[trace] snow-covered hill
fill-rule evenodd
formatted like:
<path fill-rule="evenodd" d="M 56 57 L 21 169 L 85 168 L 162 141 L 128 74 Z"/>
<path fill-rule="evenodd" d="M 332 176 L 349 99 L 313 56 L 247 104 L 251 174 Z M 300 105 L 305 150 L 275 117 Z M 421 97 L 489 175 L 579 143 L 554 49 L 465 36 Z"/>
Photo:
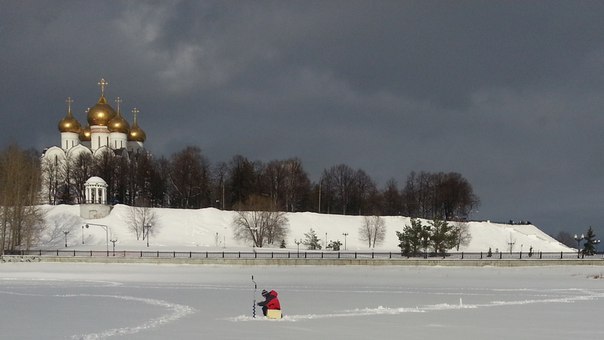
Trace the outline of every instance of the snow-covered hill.
<path fill-rule="evenodd" d="M 250 248 L 250 246 L 233 240 L 231 224 L 236 213 L 212 208 L 193 210 L 153 208 L 156 220 L 148 249 L 145 241 L 136 239 L 136 235 L 129 230 L 127 221 L 129 217 L 131 208 L 124 205 L 116 205 L 109 216 L 101 219 L 85 220 L 79 217 L 80 209 L 78 205 L 42 206 L 46 213 L 47 227 L 44 231 L 38 247 L 48 249 L 65 249 L 65 231 L 67 231 L 67 249 L 104 249 L 106 245 L 106 237 L 104 228 L 92 225 L 88 228 L 81 228 L 87 223 L 108 225 L 111 239 L 117 239 L 116 250 L 140 250 L 144 249 L 201 251 L 212 250 L 238 250 Z M 468 226 L 472 238 L 468 246 L 460 247 L 460 251 L 486 251 L 491 250 L 509 251 L 509 243 L 514 243 L 513 251 L 528 251 L 531 246 L 535 252 L 573 251 L 558 242 L 533 225 L 514 225 L 485 222 L 469 222 Z M 288 213 L 289 233 L 286 243 L 289 249 L 298 249 L 295 240 L 304 239 L 304 235 L 312 228 L 322 241 L 340 240 L 348 250 L 369 250 L 368 245 L 359 239 L 359 230 L 364 217 L 321 214 L 306 212 L 301 213 Z M 393 216 L 385 218 L 387 231 L 385 241 L 374 249 L 377 251 L 399 251 L 396 233 L 411 223 L 408 217 Z"/>

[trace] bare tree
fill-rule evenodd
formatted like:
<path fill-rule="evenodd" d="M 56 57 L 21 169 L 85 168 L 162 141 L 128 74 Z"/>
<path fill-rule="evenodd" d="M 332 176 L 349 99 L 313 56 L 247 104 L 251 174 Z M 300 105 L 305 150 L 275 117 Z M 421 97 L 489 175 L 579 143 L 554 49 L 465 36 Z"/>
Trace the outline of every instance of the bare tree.
<path fill-rule="evenodd" d="M 363 218 L 363 222 L 359 230 L 359 236 L 361 241 L 368 242 L 368 248 L 375 248 L 375 246 L 381 244 L 384 240 L 386 232 L 385 220 L 379 216 L 366 216 Z"/>
<path fill-rule="evenodd" d="M 419 217 L 428 219 L 441 218 L 448 220 L 461 220 L 466 218 L 471 214 L 472 210 L 480 204 L 479 198 L 474 194 L 471 184 L 462 176 L 456 172 L 446 173 L 430 173 L 421 171 L 419 174 L 412 172 L 407 179 L 406 185 L 402 193 L 404 214 L 411 217 Z"/>
<path fill-rule="evenodd" d="M 144 227 L 149 226 L 153 226 L 149 231 L 152 235 L 155 230 L 156 232 L 157 224 L 156 216 L 152 209 L 153 208 L 133 206 L 129 208 L 127 220 L 128 229 L 136 235 L 137 240 L 141 240 L 139 239 L 144 236 Z"/>
<path fill-rule="evenodd" d="M 59 160 L 58 156 L 55 155 L 55 157 L 47 157 L 43 158 L 41 165 L 42 177 L 42 183 L 44 196 L 44 200 L 49 204 L 53 205 L 57 204 L 59 193 L 59 187 L 60 183 L 65 183 L 64 179 L 62 175 L 62 166 L 61 166 L 64 162 Z"/>
<path fill-rule="evenodd" d="M 260 188 L 262 192 L 267 191 L 279 210 L 294 212 L 300 208 L 303 200 L 310 189 L 310 181 L 299 159 L 294 158 L 286 160 L 277 160 L 269 162 L 263 169 L 262 176 L 264 179 L 258 182 L 265 187 Z"/>
<path fill-rule="evenodd" d="M 201 150 L 197 147 L 190 146 L 172 156 L 170 167 L 171 200 L 174 207 L 181 208 L 199 208 L 207 205 L 209 200 L 209 167 L 207 159 L 201 155 Z"/>
<path fill-rule="evenodd" d="M 92 176 L 93 160 L 91 153 L 79 153 L 73 159 L 68 159 L 67 164 L 68 167 L 71 167 L 71 176 L 73 183 L 75 194 L 75 198 L 76 202 L 81 204 L 85 202 L 85 184 L 88 179 Z"/>
<path fill-rule="evenodd" d="M 225 210 L 226 206 L 225 198 L 226 190 L 225 186 L 226 184 L 226 178 L 228 171 L 228 165 L 224 162 L 219 162 L 214 168 L 213 172 L 214 194 L 215 202 L 218 203 L 216 207 L 220 209 Z"/>
<path fill-rule="evenodd" d="M 79 218 L 73 215 L 66 214 L 62 214 L 54 217 L 52 225 L 47 225 L 41 233 L 39 243 L 44 246 L 56 248 L 61 247 L 65 243 L 66 237 L 74 238 L 79 230 L 81 225 L 78 223 L 80 222 Z M 68 235 L 65 234 L 66 231 Z"/>
<path fill-rule="evenodd" d="M 400 192 L 398 188 L 398 184 L 395 179 L 390 179 L 387 183 L 382 195 L 383 203 L 382 209 L 383 209 L 382 213 L 387 216 L 393 216 L 400 215 L 402 210 L 402 198 Z"/>
<path fill-rule="evenodd" d="M 331 200 L 340 208 L 343 215 L 346 215 L 352 198 L 353 190 L 355 183 L 355 172 L 349 165 L 341 164 L 332 167 L 329 169 L 323 172 L 322 180 L 330 189 L 329 193 L 334 196 Z"/>
<path fill-rule="evenodd" d="M 36 242 L 44 221 L 44 215 L 37 206 L 40 191 L 41 173 L 39 158 L 34 151 L 24 151 L 15 145 L 11 145 L 0 153 L 0 254 L 4 254 L 5 250 L 12 251 L 23 248 L 28 249 L 32 243 Z"/>
<path fill-rule="evenodd" d="M 365 215 L 378 213 L 375 208 L 377 207 L 372 203 L 372 199 L 375 200 L 378 194 L 378 189 L 374 182 L 366 172 L 360 169 L 355 171 L 353 179 L 353 186 L 351 191 L 352 195 L 351 203 L 351 207 L 358 211 L 358 215 L 367 214 Z"/>
<path fill-rule="evenodd" d="M 307 174 L 303 168 L 302 163 L 299 159 L 295 158 L 284 161 L 287 172 L 287 175 L 285 181 L 285 201 L 286 211 L 293 212 L 298 211 L 301 207 L 303 203 L 302 203 L 305 197 L 310 190 L 310 181 Z"/>
<path fill-rule="evenodd" d="M 285 240 L 288 232 L 288 220 L 284 213 L 276 210 L 272 201 L 268 198 L 252 195 L 245 203 L 236 205 L 236 215 L 233 221 L 234 237 L 239 240 L 246 241 L 250 241 L 256 247 L 263 247 L 264 243 L 271 244 L 275 242 Z"/>
<path fill-rule="evenodd" d="M 571 234 L 565 231 L 560 231 L 554 238 L 559 242 L 567 246 L 568 247 L 572 248 L 576 247 L 576 241 Z"/>
<path fill-rule="evenodd" d="M 460 246 L 465 246 L 469 245 L 470 241 L 471 241 L 472 237 L 469 231 L 469 226 L 467 222 L 463 221 L 458 221 L 460 222 L 454 222 L 454 232 L 456 235 L 456 250 L 459 251 Z"/>

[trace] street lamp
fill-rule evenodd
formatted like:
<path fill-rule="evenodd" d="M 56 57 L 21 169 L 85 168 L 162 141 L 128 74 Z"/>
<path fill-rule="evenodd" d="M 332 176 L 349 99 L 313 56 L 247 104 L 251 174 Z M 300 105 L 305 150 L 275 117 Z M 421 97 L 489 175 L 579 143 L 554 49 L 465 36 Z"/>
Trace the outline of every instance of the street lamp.
<path fill-rule="evenodd" d="M 63 232 L 65 236 L 65 247 L 67 247 L 67 235 L 71 232 L 69 231 L 63 231 Z"/>
<path fill-rule="evenodd" d="M 424 257 L 427 258 L 427 249 L 428 243 L 430 240 L 430 238 L 428 237 L 421 237 L 422 245 L 423 243 L 424 253 Z"/>
<path fill-rule="evenodd" d="M 585 239 L 584 233 L 583 235 L 582 233 L 580 239 L 576 233 L 574 236 L 574 238 L 577 242 L 577 249 L 578 253 L 577 258 L 580 258 L 580 252 L 581 254 L 580 247 L 580 242 Z"/>
<path fill-rule="evenodd" d="M 82 226 L 82 244 L 84 244 L 84 226 Z"/>
<path fill-rule="evenodd" d="M 144 226 L 143 227 L 143 238 L 144 240 L 146 236 L 147 243 L 147 247 L 149 247 L 149 236 L 150 238 L 149 232 L 152 226 L 150 225 L 146 225 Z"/>
<path fill-rule="evenodd" d="M 345 240 L 345 245 L 344 243 L 345 247 L 345 250 L 347 250 L 347 244 L 346 246 L 347 241 L 346 243 L 346 237 L 350 234 L 346 233 L 341 234 L 344 236 Z"/>
<path fill-rule="evenodd" d="M 298 240 L 294 239 L 294 242 L 297 246 L 297 257 L 299 257 L 300 245 L 302 242 L 301 238 L 300 240 Z"/>
<path fill-rule="evenodd" d="M 115 243 L 118 241 L 117 238 L 115 239 L 111 239 L 110 242 L 112 242 L 113 246 L 113 256 L 115 256 Z"/>
<path fill-rule="evenodd" d="M 88 228 L 91 226 L 97 226 L 103 228 L 106 232 L 106 248 L 107 256 L 109 256 L 109 249 L 108 242 L 109 244 L 108 230 L 108 226 L 106 225 L 90 223 L 88 223 L 84 226 L 87 228 Z"/>
<path fill-rule="evenodd" d="M 594 244 L 595 248 L 595 252 L 597 256 L 598 251 L 597 248 L 598 248 L 598 244 L 602 241 L 600 240 L 594 240 L 593 244 Z"/>

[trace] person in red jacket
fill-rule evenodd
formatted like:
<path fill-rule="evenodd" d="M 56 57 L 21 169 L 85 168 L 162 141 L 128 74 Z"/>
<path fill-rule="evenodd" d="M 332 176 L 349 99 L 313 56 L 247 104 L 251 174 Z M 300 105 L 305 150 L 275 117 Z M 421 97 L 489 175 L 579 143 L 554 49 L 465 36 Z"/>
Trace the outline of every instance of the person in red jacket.
<path fill-rule="evenodd" d="M 258 305 L 262 307 L 263 315 L 267 317 L 267 311 L 270 309 L 282 310 L 281 309 L 280 303 L 278 298 L 278 294 L 276 291 L 272 290 L 269 292 L 265 290 L 262 290 L 262 295 L 265 299 L 265 301 L 259 302 Z"/>

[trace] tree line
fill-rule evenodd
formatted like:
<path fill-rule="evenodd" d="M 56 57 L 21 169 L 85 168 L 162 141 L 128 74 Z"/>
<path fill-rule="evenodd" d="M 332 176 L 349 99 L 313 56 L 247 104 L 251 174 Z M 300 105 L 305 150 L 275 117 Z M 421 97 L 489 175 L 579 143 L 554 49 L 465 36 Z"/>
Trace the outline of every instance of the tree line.
<path fill-rule="evenodd" d="M 86 154 L 82 154 L 62 164 L 48 160 L 43 164 L 45 200 L 52 204 L 76 204 L 84 202 L 84 182 L 92 176 L 99 176 L 107 182 L 111 202 L 139 206 L 193 209 L 213 207 L 225 210 L 234 210 L 237 206 L 255 196 L 269 198 L 275 210 L 287 212 L 308 211 L 324 213 L 351 215 L 401 215 L 428 219 L 439 217 L 449 220 L 460 220 L 468 218 L 470 214 L 480 203 L 470 183 L 461 174 L 453 172 L 445 173 L 411 172 L 403 188 L 392 178 L 382 190 L 363 169 L 355 169 L 345 164 L 338 164 L 324 169 L 318 182 L 311 181 L 300 159 L 292 158 L 267 162 L 251 160 L 241 155 L 236 155 L 229 161 L 212 164 L 197 146 L 189 146 L 167 157 L 156 158 L 146 153 L 123 155 L 108 152 L 96 157 Z"/>

